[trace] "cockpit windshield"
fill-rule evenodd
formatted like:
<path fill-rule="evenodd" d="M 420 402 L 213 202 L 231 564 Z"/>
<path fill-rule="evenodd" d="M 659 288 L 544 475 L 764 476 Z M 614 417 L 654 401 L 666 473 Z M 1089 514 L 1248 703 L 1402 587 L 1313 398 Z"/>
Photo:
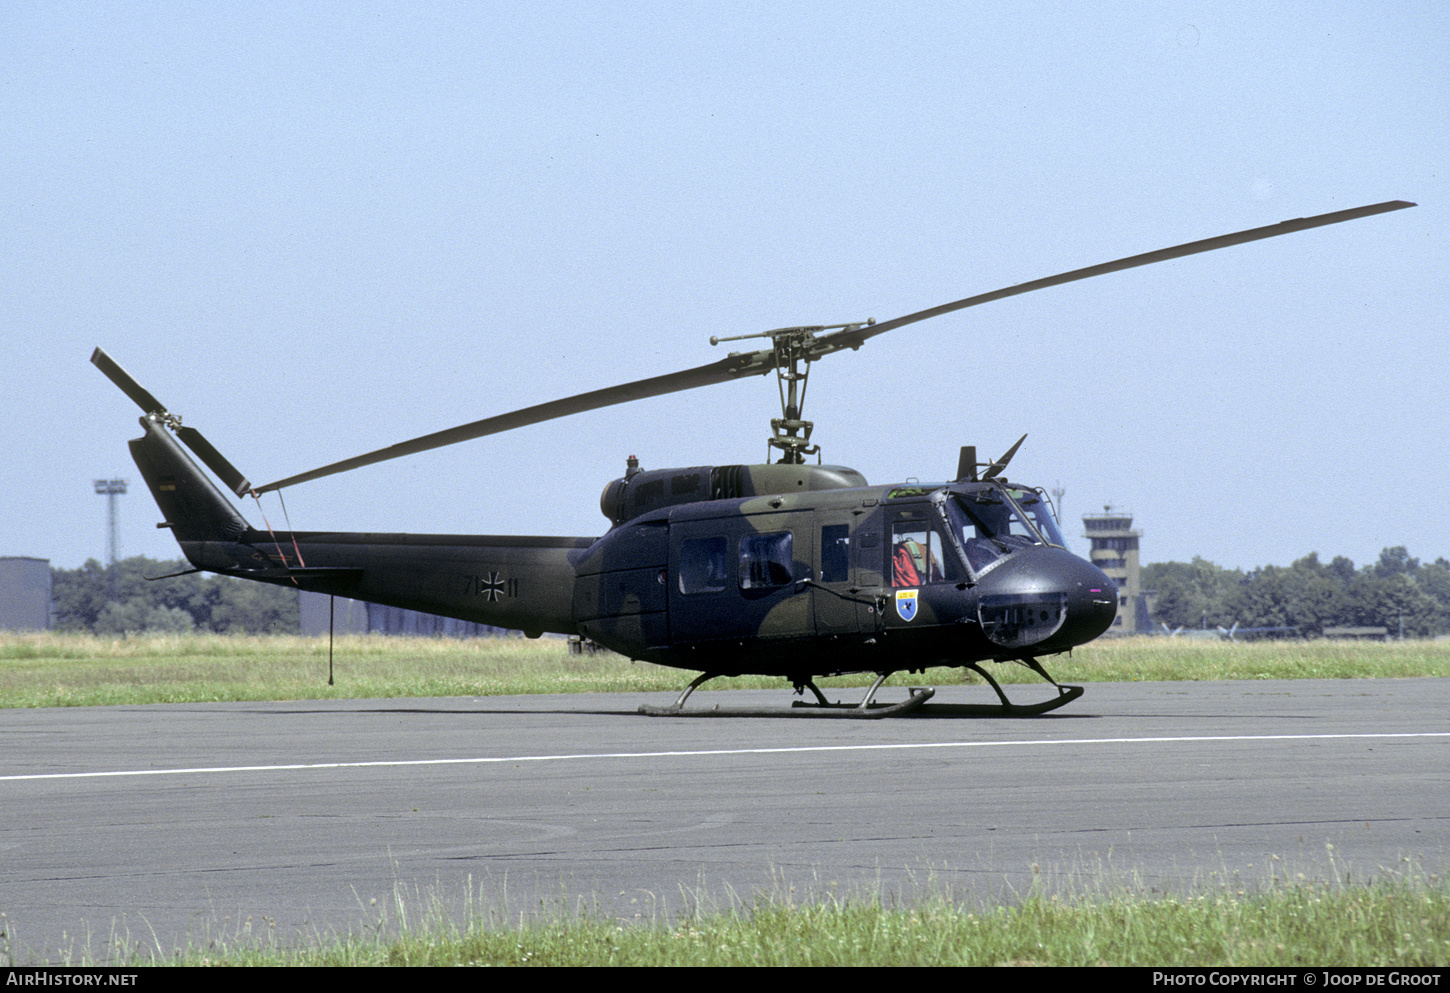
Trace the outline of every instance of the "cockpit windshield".
<path fill-rule="evenodd" d="M 1018 548 L 1047 544 L 1062 546 L 1063 540 L 1045 500 L 1036 491 L 993 485 L 965 493 L 955 493 L 944 504 L 955 537 L 959 540 L 972 570 L 977 576 L 989 570 Z"/>
<path fill-rule="evenodd" d="M 1065 548 L 1065 542 L 1059 529 L 1051 506 L 1039 491 L 1016 487 L 1007 487 L 1007 491 L 1012 499 L 1027 515 L 1047 543 Z"/>

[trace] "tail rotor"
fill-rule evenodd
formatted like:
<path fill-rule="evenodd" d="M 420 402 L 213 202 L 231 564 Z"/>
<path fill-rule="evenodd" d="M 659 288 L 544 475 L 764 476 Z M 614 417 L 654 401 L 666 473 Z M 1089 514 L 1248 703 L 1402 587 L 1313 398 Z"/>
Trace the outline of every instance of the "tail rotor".
<path fill-rule="evenodd" d="M 106 353 L 98 346 L 91 357 L 91 362 L 141 408 L 147 417 L 165 425 L 227 486 L 238 496 L 246 496 L 252 488 L 248 479 L 238 470 L 196 429 L 182 425 L 180 416 L 172 413 Z"/>

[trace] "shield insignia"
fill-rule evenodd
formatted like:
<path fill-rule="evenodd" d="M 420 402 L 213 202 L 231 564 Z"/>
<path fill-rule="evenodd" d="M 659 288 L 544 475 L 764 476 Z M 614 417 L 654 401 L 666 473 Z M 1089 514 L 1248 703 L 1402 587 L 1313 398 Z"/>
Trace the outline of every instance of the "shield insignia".
<path fill-rule="evenodd" d="M 917 602 L 918 590 L 914 589 L 896 591 L 895 596 L 896 611 L 902 620 L 909 622 L 915 619 L 917 611 Z"/>

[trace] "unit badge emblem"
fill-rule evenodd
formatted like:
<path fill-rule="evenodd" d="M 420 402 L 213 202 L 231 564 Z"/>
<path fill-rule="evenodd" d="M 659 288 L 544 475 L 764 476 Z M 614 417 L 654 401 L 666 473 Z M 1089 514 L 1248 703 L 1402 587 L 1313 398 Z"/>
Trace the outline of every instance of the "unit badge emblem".
<path fill-rule="evenodd" d="M 901 619 L 908 622 L 913 621 L 917 613 L 918 589 L 896 590 L 895 597 L 896 610 Z"/>

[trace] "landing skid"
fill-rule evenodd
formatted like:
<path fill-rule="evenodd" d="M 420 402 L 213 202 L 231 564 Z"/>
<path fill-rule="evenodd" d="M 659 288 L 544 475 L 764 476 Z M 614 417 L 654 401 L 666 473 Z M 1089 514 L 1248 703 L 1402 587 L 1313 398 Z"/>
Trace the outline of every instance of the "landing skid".
<path fill-rule="evenodd" d="M 794 701 L 791 707 L 685 709 L 684 703 L 700 685 L 722 674 L 704 672 L 688 686 L 672 706 L 664 707 L 641 705 L 638 713 L 659 717 L 780 717 L 858 719 L 874 719 L 915 714 L 923 716 L 1004 717 L 1030 717 L 1050 712 L 1082 696 L 1084 687 L 1057 683 L 1034 658 L 1017 660 L 1057 688 L 1057 696 L 1035 704 L 1013 704 L 996 680 L 976 662 L 965 666 L 980 675 L 993 689 L 1001 701 L 1000 705 L 948 704 L 925 706 L 935 693 L 933 688 L 911 687 L 907 700 L 894 704 L 873 704 L 874 695 L 891 673 L 881 673 L 858 704 L 831 703 L 810 679 L 796 683 L 796 693 L 801 694 L 808 688 L 815 697 L 817 702 Z"/>
<path fill-rule="evenodd" d="M 980 675 L 994 690 L 1001 701 L 1001 705 L 973 705 L 951 706 L 951 712 L 963 716 L 994 716 L 1017 717 L 1034 716 L 1054 710 L 1082 696 L 1084 690 L 1082 686 L 1058 684 L 1035 659 L 1027 658 L 1019 661 L 1049 682 L 1058 690 L 1058 696 L 1037 704 L 1021 705 L 1012 703 L 996 680 L 978 663 L 969 663 L 966 667 Z"/>
<path fill-rule="evenodd" d="M 875 694 L 890 673 L 881 673 L 858 704 L 829 703 L 813 681 L 807 680 L 796 685 L 797 694 L 809 688 L 817 699 L 816 703 L 795 700 L 790 707 L 685 709 L 684 703 L 697 687 L 720 674 L 704 673 L 690 684 L 671 707 L 639 706 L 639 714 L 660 717 L 777 717 L 798 718 L 877 719 L 908 714 L 918 709 L 935 694 L 935 689 L 912 686 L 907 700 L 894 704 L 876 704 L 872 702 Z"/>

